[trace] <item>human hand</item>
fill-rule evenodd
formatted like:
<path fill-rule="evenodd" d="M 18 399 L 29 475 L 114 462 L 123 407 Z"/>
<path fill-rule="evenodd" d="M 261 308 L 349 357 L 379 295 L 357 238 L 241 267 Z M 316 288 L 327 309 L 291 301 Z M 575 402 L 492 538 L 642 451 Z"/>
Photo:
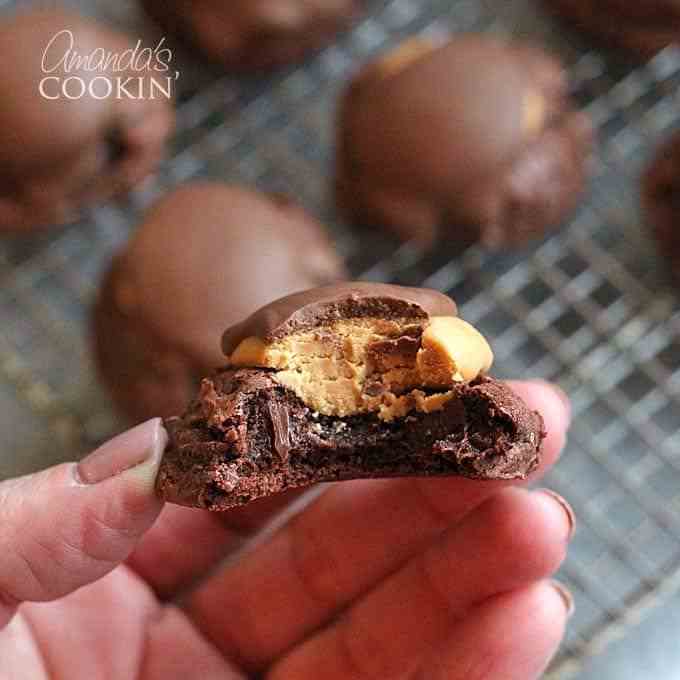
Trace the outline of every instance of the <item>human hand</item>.
<path fill-rule="evenodd" d="M 220 516 L 168 505 L 164 510 L 152 489 L 166 437 L 159 421 L 151 421 L 113 440 L 81 465 L 68 464 L 0 484 L 0 678 L 13 680 L 121 678 L 147 680 L 266 678 L 270 680 L 356 678 L 528 680 L 540 675 L 562 639 L 569 600 L 547 580 L 563 560 L 574 522 L 562 503 L 546 492 L 526 492 L 506 483 L 483 483 L 459 479 L 411 479 L 347 482 L 326 487 L 312 500 L 296 499 L 297 511 L 288 510 L 251 540 L 294 496 L 278 496 Z M 569 417 L 567 404 L 550 388 L 538 382 L 514 385 L 530 406 L 542 410 L 549 434 L 539 475 L 554 463 L 564 442 Z"/>

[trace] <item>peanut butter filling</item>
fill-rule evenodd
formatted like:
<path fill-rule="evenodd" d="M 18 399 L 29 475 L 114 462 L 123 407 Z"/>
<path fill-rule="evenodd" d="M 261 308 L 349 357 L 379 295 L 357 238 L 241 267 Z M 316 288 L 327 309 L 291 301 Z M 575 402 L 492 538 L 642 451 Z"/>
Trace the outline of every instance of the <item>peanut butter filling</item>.
<path fill-rule="evenodd" d="M 442 409 L 452 397 L 451 389 L 455 382 L 471 381 L 490 368 L 493 360 L 491 349 L 482 335 L 468 323 L 456 317 L 434 317 L 428 322 L 419 322 L 412 319 L 393 319 L 365 318 L 341 320 L 326 326 L 288 335 L 268 343 L 257 337 L 250 337 L 242 341 L 229 358 L 231 366 L 240 367 L 259 367 L 273 369 L 277 381 L 294 392 L 306 405 L 324 415 L 343 417 L 366 413 L 376 413 L 385 422 L 407 415 L 410 411 L 430 412 Z"/>

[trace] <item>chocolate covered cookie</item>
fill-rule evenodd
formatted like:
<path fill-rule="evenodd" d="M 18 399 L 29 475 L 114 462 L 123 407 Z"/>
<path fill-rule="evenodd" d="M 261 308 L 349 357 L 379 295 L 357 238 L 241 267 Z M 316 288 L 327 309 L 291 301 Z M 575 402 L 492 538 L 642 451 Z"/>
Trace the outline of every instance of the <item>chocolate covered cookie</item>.
<path fill-rule="evenodd" d="M 650 58 L 667 46 L 680 40 L 680 4 L 675 0 L 646 0 L 639 2 L 632 2 L 628 0 L 545 0 L 547 6 L 560 16 L 572 23 L 574 27 L 596 38 L 606 47 L 615 47 L 641 58 Z"/>
<path fill-rule="evenodd" d="M 296 62 L 330 42 L 337 33 L 346 28 L 358 17 L 365 4 L 365 0 L 228 0 L 142 0 L 146 10 L 165 30 L 189 43 L 211 60 L 232 71 L 255 71 L 269 69 Z"/>
<path fill-rule="evenodd" d="M 477 241 L 492 248 L 520 245 L 563 221 L 576 204 L 585 186 L 587 160 L 594 140 L 591 124 L 570 99 L 566 75 L 558 61 L 537 48 L 481 36 L 466 36 L 439 45 L 420 38 L 412 39 L 361 70 L 351 83 L 341 101 L 337 145 L 336 196 L 340 208 L 348 218 L 365 224 L 385 226 L 428 247 L 445 239 L 450 247 L 461 248 Z"/>
<path fill-rule="evenodd" d="M 279 295 L 344 278 L 344 268 L 322 227 L 299 207 L 283 197 L 266 195 L 242 187 L 198 181 L 181 187 L 160 200 L 113 263 L 102 284 L 93 319 L 93 343 L 99 371 L 120 410 L 134 421 L 183 412 L 203 376 L 225 362 L 219 343 L 223 329 Z"/>
<path fill-rule="evenodd" d="M 167 501 L 220 511 L 286 489 L 318 482 L 374 477 L 456 475 L 483 480 L 524 478 L 538 465 L 543 431 L 541 415 L 531 411 L 506 385 L 486 375 L 494 358 L 486 340 L 476 329 L 458 317 L 455 302 L 439 292 L 380 284 L 346 283 L 298 293 L 269 304 L 224 333 L 222 344 L 228 366 L 203 380 L 198 394 L 183 416 L 166 420 L 170 439 L 157 482 L 159 492 Z"/>
<path fill-rule="evenodd" d="M 642 193 L 643 207 L 663 252 L 670 260 L 674 274 L 680 278 L 680 230 L 678 226 L 680 218 L 680 132 L 677 132 L 661 145 L 645 174 Z"/>
<path fill-rule="evenodd" d="M 156 72 L 153 67 L 160 64 L 158 51 L 147 57 L 128 37 L 66 10 L 44 9 L 23 12 L 0 20 L 0 200 L 0 230 L 22 230 L 70 221 L 78 217 L 83 207 L 128 190 L 154 170 L 163 153 L 165 140 L 173 129 L 174 113 L 170 100 L 158 90 L 151 97 L 152 79 L 170 91 L 164 72 Z"/>

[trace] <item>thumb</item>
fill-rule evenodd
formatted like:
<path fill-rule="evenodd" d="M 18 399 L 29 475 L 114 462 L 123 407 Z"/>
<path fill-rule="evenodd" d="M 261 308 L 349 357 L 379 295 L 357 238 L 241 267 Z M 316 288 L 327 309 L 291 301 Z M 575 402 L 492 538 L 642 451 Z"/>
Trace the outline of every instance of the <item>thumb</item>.
<path fill-rule="evenodd" d="M 27 476 L 0 483 L 0 629 L 4 626 L 22 601 L 45 601 L 58 598 L 102 577 L 126 558 L 144 532 L 153 524 L 163 505 L 154 492 L 155 478 L 168 437 L 159 418 L 138 426 L 108 442 L 78 464 L 67 463 Z"/>

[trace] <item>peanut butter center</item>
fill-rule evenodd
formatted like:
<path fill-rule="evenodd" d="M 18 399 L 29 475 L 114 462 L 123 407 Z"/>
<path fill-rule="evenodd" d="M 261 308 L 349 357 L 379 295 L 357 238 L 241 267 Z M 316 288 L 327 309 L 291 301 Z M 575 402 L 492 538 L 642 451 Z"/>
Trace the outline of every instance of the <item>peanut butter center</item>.
<path fill-rule="evenodd" d="M 324 415 L 343 417 L 373 412 L 382 420 L 389 421 L 413 411 L 429 412 L 441 409 L 452 398 L 451 389 L 455 382 L 472 380 L 490 368 L 493 360 L 491 349 L 482 335 L 468 323 L 456 317 L 434 317 L 428 322 L 422 323 L 409 319 L 390 319 L 366 318 L 342 320 L 326 326 L 289 335 L 268 343 L 257 337 L 250 337 L 242 341 L 229 358 L 231 365 L 237 367 L 259 367 L 273 369 L 277 381 L 294 392 L 306 405 Z"/>

